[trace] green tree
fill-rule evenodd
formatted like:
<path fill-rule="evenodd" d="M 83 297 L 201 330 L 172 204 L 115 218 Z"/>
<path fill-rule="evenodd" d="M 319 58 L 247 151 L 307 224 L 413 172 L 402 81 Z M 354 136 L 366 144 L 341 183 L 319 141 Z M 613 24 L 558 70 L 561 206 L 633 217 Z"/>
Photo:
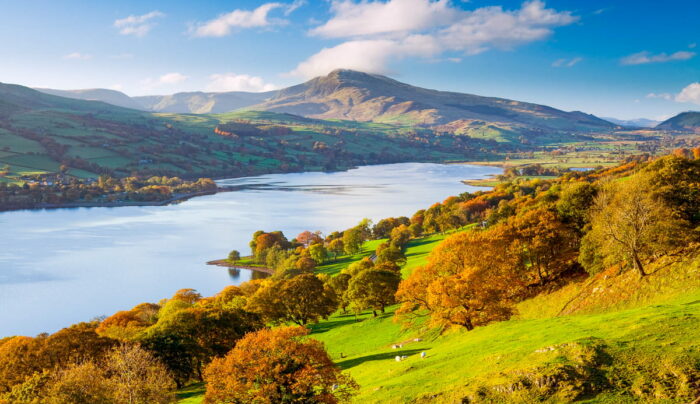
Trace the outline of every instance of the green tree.
<path fill-rule="evenodd" d="M 338 255 L 342 254 L 344 251 L 344 244 L 342 239 L 340 238 L 336 238 L 331 241 L 328 246 L 328 250 L 333 253 L 333 259 L 336 259 Z"/>
<path fill-rule="evenodd" d="M 361 311 L 365 309 L 372 309 L 373 315 L 377 316 L 376 310 L 380 310 L 383 314 L 385 311 L 385 307 L 395 303 L 395 294 L 398 288 L 401 278 L 396 272 L 390 271 L 369 269 L 361 272 L 351 278 L 346 294 L 347 298 L 356 311 Z"/>
<path fill-rule="evenodd" d="M 246 309 L 260 315 L 266 321 L 279 323 L 292 322 L 299 325 L 305 325 L 311 322 L 315 322 L 332 314 L 337 309 L 337 302 L 332 291 L 326 288 L 322 280 L 312 274 L 305 273 L 288 279 L 268 280 L 248 301 Z"/>
<path fill-rule="evenodd" d="M 311 244 L 308 248 L 309 253 L 312 259 L 318 263 L 323 263 L 328 257 L 328 251 L 325 246 L 321 242 L 316 244 Z"/>
<path fill-rule="evenodd" d="M 362 245 L 364 241 L 363 236 L 363 231 L 359 228 L 355 227 L 347 230 L 343 233 L 343 240 L 344 251 L 349 255 L 360 253 L 362 250 Z"/>
<path fill-rule="evenodd" d="M 228 261 L 233 264 L 236 264 L 241 258 L 240 253 L 236 250 L 232 250 L 228 255 Z"/>

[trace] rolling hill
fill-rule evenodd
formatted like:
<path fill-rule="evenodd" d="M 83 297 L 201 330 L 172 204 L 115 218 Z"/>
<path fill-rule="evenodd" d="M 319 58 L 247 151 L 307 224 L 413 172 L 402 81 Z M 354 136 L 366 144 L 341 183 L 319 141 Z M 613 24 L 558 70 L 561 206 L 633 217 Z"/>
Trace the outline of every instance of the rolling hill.
<path fill-rule="evenodd" d="M 674 130 L 694 132 L 700 132 L 700 112 L 692 111 L 688 111 L 679 114 L 663 122 L 656 126 L 657 129 L 668 130 Z"/>
<path fill-rule="evenodd" d="M 254 93 L 250 92 L 223 92 L 219 93 L 203 92 L 185 92 L 162 96 L 139 96 L 133 98 L 143 109 L 156 112 L 177 113 L 193 113 L 197 114 L 214 113 L 224 113 L 229 112 L 254 105 L 265 101 L 277 92 L 271 92 Z"/>
<path fill-rule="evenodd" d="M 127 95 L 119 91 L 108 89 L 100 89 L 64 90 L 60 90 L 41 88 L 36 88 L 36 90 L 47 94 L 68 98 L 92 101 L 101 101 L 116 106 L 140 110 L 144 110 L 144 107 L 136 101 Z"/>
<path fill-rule="evenodd" d="M 0 181 L 20 182 L 28 176 L 59 172 L 63 167 L 69 175 L 86 178 L 104 174 L 120 177 L 136 174 L 178 176 L 186 178 L 211 177 L 231 177 L 276 172 L 343 169 L 358 165 L 410 161 L 441 161 L 478 158 L 494 149 L 492 144 L 466 138 L 439 139 L 433 132 L 385 124 L 349 122 L 328 122 L 269 112 L 241 112 L 218 115 L 198 115 L 158 114 L 119 107 L 102 102 L 90 101 L 55 96 L 17 85 L 0 84 Z M 242 126 L 244 133 L 226 133 L 216 130 L 229 121 L 246 121 Z"/>

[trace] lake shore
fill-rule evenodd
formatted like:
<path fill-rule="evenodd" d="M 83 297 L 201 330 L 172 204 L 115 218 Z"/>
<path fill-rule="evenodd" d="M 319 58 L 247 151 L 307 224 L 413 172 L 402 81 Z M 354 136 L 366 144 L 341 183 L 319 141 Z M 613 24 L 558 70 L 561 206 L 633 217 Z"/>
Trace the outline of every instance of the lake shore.
<path fill-rule="evenodd" d="M 228 268 L 245 269 L 265 273 L 270 275 L 274 274 L 274 270 L 270 268 L 254 266 L 233 264 L 226 259 L 221 259 L 217 260 L 213 260 L 205 263 L 208 265 L 223 267 Z"/>
<path fill-rule="evenodd" d="M 4 212 L 26 210 L 45 210 L 62 209 L 79 208 L 118 207 L 141 206 L 164 206 L 185 201 L 189 199 L 201 196 L 212 195 L 221 192 L 226 192 L 233 191 L 233 189 L 221 188 L 214 191 L 206 191 L 193 193 L 179 194 L 175 194 L 171 197 L 164 200 L 148 201 L 83 201 L 59 203 L 39 203 L 29 207 L 0 207 L 0 212 Z"/>

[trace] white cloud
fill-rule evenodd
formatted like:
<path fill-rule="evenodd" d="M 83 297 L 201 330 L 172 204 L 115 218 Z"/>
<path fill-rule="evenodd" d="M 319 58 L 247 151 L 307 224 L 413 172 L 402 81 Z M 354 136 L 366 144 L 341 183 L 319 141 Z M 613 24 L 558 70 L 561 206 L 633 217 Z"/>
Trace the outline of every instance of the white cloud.
<path fill-rule="evenodd" d="M 287 24 L 288 20 L 274 18 L 270 18 L 269 14 L 274 10 L 283 8 L 285 16 L 289 15 L 298 8 L 306 4 L 306 0 L 297 0 L 290 4 L 279 3 L 277 2 L 264 4 L 253 10 L 245 10 L 237 9 L 231 12 L 223 14 L 216 18 L 202 23 L 198 23 L 191 27 L 190 31 L 193 36 L 198 37 L 221 37 L 229 35 L 236 28 L 256 28 Z"/>
<path fill-rule="evenodd" d="M 159 11 L 152 11 L 143 15 L 131 15 L 125 18 L 115 20 L 114 26 L 119 29 L 119 33 L 123 35 L 133 35 L 139 37 L 145 36 L 154 26 L 153 20 L 157 18 L 164 17 L 164 14 Z"/>
<path fill-rule="evenodd" d="M 306 5 L 308 1 L 304 0 L 295 0 L 294 2 L 287 6 L 285 11 L 284 12 L 284 16 L 288 16 L 296 10 L 301 7 Z"/>
<path fill-rule="evenodd" d="M 92 55 L 78 52 L 74 52 L 64 56 L 63 58 L 69 60 L 88 60 L 92 58 Z"/>
<path fill-rule="evenodd" d="M 446 43 L 451 50 L 463 50 L 468 54 L 476 54 L 487 50 L 492 47 L 503 49 L 509 49 L 517 45 L 544 39 L 552 34 L 552 28 L 570 24 L 578 20 L 568 12 L 558 12 L 552 9 L 547 9 L 542 1 L 535 0 L 523 3 L 519 10 L 505 11 L 500 7 L 484 7 L 467 13 L 466 17 L 442 31 L 440 35 L 441 41 Z"/>
<path fill-rule="evenodd" d="M 453 22 L 458 16 L 459 10 L 452 8 L 447 0 L 440 0 L 435 2 L 428 0 L 390 0 L 386 2 L 377 1 L 356 3 L 352 0 L 335 1 L 331 4 L 331 12 L 335 15 L 324 24 L 311 30 L 309 34 L 332 38 L 337 38 L 397 33 L 403 33 L 427 29 Z"/>
<path fill-rule="evenodd" d="M 165 86 L 170 86 L 181 83 L 187 80 L 189 77 L 177 72 L 171 72 L 173 73 L 168 73 L 161 76 L 156 79 L 150 78 L 146 79 L 140 82 L 144 87 L 150 89 Z"/>
<path fill-rule="evenodd" d="M 692 103 L 700 105 L 700 82 L 696 82 L 690 84 L 683 89 L 680 93 L 676 95 L 675 100 L 678 102 L 683 102 Z"/>
<path fill-rule="evenodd" d="M 626 65 L 636 65 L 654 63 L 663 63 L 673 61 L 692 59 L 696 54 L 694 52 L 684 51 L 680 51 L 670 54 L 662 53 L 654 55 L 647 51 L 643 51 L 635 54 L 630 55 L 621 59 L 621 64 Z"/>
<path fill-rule="evenodd" d="M 554 27 L 571 24 L 578 19 L 569 12 L 562 12 L 546 8 L 545 3 L 539 0 L 525 1 L 518 10 L 505 10 L 501 7 L 484 7 L 469 11 L 464 11 L 451 5 L 450 1 L 412 0 L 364 1 L 343 0 L 332 3 L 333 17 L 323 25 L 310 31 L 312 35 L 336 38 L 347 38 L 348 41 L 331 48 L 325 48 L 298 65 L 290 74 L 309 78 L 325 74 L 337 68 L 349 68 L 375 73 L 385 73 L 392 61 L 408 57 L 432 58 L 446 52 L 461 52 L 467 55 L 477 54 L 492 48 L 509 49 L 521 44 L 544 39 L 552 34 Z"/>
<path fill-rule="evenodd" d="M 122 84 L 115 84 L 113 85 L 108 88 L 117 91 L 123 91 L 124 87 Z"/>
<path fill-rule="evenodd" d="M 271 83 L 267 83 L 260 77 L 243 74 L 227 73 L 223 74 L 214 74 L 209 77 L 210 81 L 206 88 L 207 91 L 216 92 L 238 91 L 255 92 L 262 92 L 275 90 L 277 87 Z"/>
<path fill-rule="evenodd" d="M 653 93 L 653 92 L 646 95 L 646 98 L 655 99 L 657 99 L 671 100 L 675 97 L 671 94 L 669 93 Z"/>
<path fill-rule="evenodd" d="M 583 58 L 581 57 L 573 57 L 575 58 L 566 59 L 568 58 L 563 58 L 555 60 L 552 64 L 553 67 L 569 67 L 569 68 L 574 66 L 583 60 Z"/>
<path fill-rule="evenodd" d="M 387 39 L 357 40 L 345 42 L 332 48 L 325 48 L 298 65 L 290 74 L 294 76 L 299 76 L 309 78 L 326 74 L 337 68 L 343 68 L 372 73 L 379 73 L 384 74 L 388 73 L 388 65 L 391 60 L 412 56 L 428 58 L 438 53 L 439 49 L 430 37 L 423 37 L 417 36 L 408 38 L 404 41 L 398 41 Z"/>

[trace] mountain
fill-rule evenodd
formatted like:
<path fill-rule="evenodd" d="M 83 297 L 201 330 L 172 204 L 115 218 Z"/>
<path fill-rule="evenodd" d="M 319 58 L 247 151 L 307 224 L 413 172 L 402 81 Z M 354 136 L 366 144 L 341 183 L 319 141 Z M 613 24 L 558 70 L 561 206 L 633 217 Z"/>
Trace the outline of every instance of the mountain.
<path fill-rule="evenodd" d="M 613 123 L 621 126 L 643 128 L 652 128 L 658 125 L 660 121 L 653 120 L 645 118 L 639 118 L 635 119 L 625 120 L 609 117 L 602 117 L 602 119 L 606 120 Z"/>
<path fill-rule="evenodd" d="M 657 129 L 670 130 L 690 131 L 693 132 L 700 133 L 700 112 L 694 111 L 687 111 L 679 114 L 663 122 L 656 126 Z"/>
<path fill-rule="evenodd" d="M 36 90 L 44 93 L 62 97 L 76 99 L 92 101 L 101 101 L 112 105 L 139 110 L 144 110 L 146 108 L 124 93 L 115 90 L 105 89 L 93 89 L 71 90 L 60 90 L 41 88 L 36 88 Z"/>
<path fill-rule="evenodd" d="M 591 131 L 611 129 L 615 125 L 597 117 L 580 112 L 566 112 L 547 106 L 505 99 L 426 89 L 410 85 L 379 75 L 341 69 L 324 76 L 279 91 L 267 101 L 246 108 L 252 110 L 262 110 L 288 113 L 322 119 L 340 119 L 362 121 L 387 122 L 436 126 L 447 125 L 446 129 L 457 131 L 476 125 L 481 126 L 491 123 L 505 130 L 524 130 Z"/>
<path fill-rule="evenodd" d="M 276 94 L 275 90 L 268 92 L 257 93 L 247 92 L 224 92 L 218 93 L 196 92 L 185 92 L 162 96 L 138 96 L 132 98 L 137 102 L 145 109 L 156 112 L 177 113 L 194 113 L 198 114 L 211 113 L 224 113 L 247 107 L 264 102 Z"/>
<path fill-rule="evenodd" d="M 53 94 L 76 98 L 98 100 L 120 106 L 157 112 L 206 114 L 211 113 L 224 113 L 240 109 L 286 113 L 318 119 L 333 119 L 429 126 L 439 130 L 472 136 L 512 141 L 523 135 L 532 134 L 549 137 L 552 133 L 606 131 L 614 128 L 615 124 L 579 111 L 567 112 L 543 105 L 498 98 L 420 88 L 394 80 L 385 76 L 341 69 L 298 85 L 280 90 L 260 93 L 240 92 L 209 93 L 205 92 L 184 92 L 171 95 L 129 97 L 122 93 L 110 90 L 85 90 L 75 91 L 41 90 Z"/>
<path fill-rule="evenodd" d="M 414 161 L 443 161 L 487 158 L 494 155 L 495 145 L 480 140 L 454 136 L 446 139 L 428 130 L 373 123 L 325 121 L 265 111 L 241 111 L 217 115 L 170 114 L 166 115 L 119 107 L 103 102 L 61 97 L 34 90 L 23 86 L 0 83 L 0 181 L 20 183 L 37 175 L 67 171 L 68 175 L 83 178 L 93 178 L 103 174 L 121 177 L 136 174 L 140 175 L 177 176 L 187 178 L 244 176 L 278 172 L 346 169 L 360 165 Z"/>

